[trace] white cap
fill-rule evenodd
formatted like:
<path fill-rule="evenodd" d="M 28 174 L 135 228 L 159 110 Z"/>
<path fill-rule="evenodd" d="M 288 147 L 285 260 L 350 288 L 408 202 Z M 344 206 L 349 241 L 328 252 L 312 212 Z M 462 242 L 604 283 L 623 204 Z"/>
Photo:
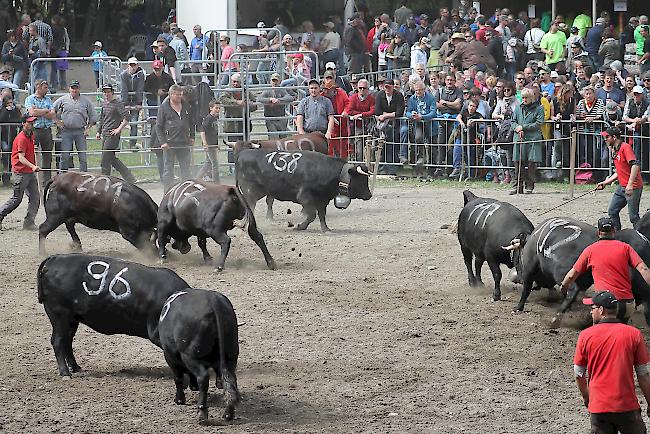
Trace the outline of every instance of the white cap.
<path fill-rule="evenodd" d="M 94 46 L 96 46 L 100 48 L 101 49 L 103 45 L 102 44 L 100 41 L 95 41 L 93 45 Z"/>
<path fill-rule="evenodd" d="M 558 72 L 554 70 L 550 72 L 550 78 L 558 78 L 559 76 Z"/>
<path fill-rule="evenodd" d="M 135 57 L 130 57 L 127 62 L 129 64 L 138 64 L 139 62 L 137 58 Z"/>
<path fill-rule="evenodd" d="M 257 28 L 265 28 L 266 26 L 264 22 L 262 21 L 261 21 L 257 23 Z"/>
<path fill-rule="evenodd" d="M 642 86 L 636 85 L 638 86 L 634 86 L 632 90 L 634 94 L 635 93 L 642 94 L 644 93 L 644 88 Z"/>
<path fill-rule="evenodd" d="M 326 63 L 325 67 L 326 71 L 328 69 L 336 69 L 336 65 L 335 62 L 331 62 L 331 61 Z"/>

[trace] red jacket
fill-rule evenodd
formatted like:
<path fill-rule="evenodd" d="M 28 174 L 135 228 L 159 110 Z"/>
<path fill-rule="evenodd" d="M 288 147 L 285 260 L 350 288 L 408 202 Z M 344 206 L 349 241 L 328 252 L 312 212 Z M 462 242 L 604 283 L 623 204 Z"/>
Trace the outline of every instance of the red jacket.
<path fill-rule="evenodd" d="M 372 53 L 373 40 L 376 32 L 376 27 L 373 26 L 368 33 L 366 38 L 366 42 L 367 48 L 369 53 Z"/>
<path fill-rule="evenodd" d="M 332 103 L 335 115 L 340 115 L 345 109 L 348 103 L 349 98 L 345 91 L 338 87 L 335 87 L 330 89 L 322 88 L 321 95 L 329 98 Z"/>

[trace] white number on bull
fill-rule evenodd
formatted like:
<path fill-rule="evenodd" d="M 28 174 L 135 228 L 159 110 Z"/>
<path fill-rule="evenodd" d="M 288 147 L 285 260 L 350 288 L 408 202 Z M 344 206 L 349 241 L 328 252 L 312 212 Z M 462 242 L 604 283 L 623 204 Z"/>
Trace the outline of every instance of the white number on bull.
<path fill-rule="evenodd" d="M 273 163 L 273 167 L 277 170 L 281 172 L 286 170 L 290 174 L 294 172 L 297 168 L 298 160 L 302 157 L 302 153 L 279 152 L 275 151 L 270 153 L 266 154 L 267 160 L 269 164 Z M 277 163 L 279 162 L 283 163 L 280 165 Z M 290 156 L 290 160 L 286 159 Z"/>
<path fill-rule="evenodd" d="M 99 281 L 99 288 L 95 290 L 90 289 L 88 284 L 84 281 L 82 284 L 83 288 L 87 294 L 92 296 L 99 295 L 104 289 L 106 285 L 106 279 L 109 272 L 110 264 L 102 261 L 93 261 L 88 264 L 87 269 L 88 274 L 94 279 Z M 129 269 L 125 267 L 114 276 L 109 285 L 108 290 L 109 294 L 116 300 L 121 300 L 130 296 L 131 292 L 131 288 L 129 282 L 121 276 Z M 115 285 L 119 282 L 123 283 L 124 291 L 119 293 L 114 290 Z M 97 267 L 99 266 L 104 267 L 104 270 L 100 273 L 93 272 L 93 267 Z"/>
<path fill-rule="evenodd" d="M 160 315 L 159 322 L 163 321 L 169 311 L 172 302 L 177 298 L 182 295 L 188 293 L 185 291 L 179 291 L 174 293 L 168 298 L 164 304 Z"/>
<path fill-rule="evenodd" d="M 569 224 L 568 220 L 556 219 L 552 219 L 545 223 L 539 230 L 539 236 L 537 242 L 537 251 L 547 257 L 552 259 L 556 259 L 553 252 L 561 246 L 571 242 L 578 238 L 581 234 L 582 230 L 579 226 Z M 549 237 L 554 230 L 561 227 L 574 231 L 568 236 L 545 248 L 544 247 Z M 542 239 L 542 235 L 547 228 L 548 231 Z"/>
<path fill-rule="evenodd" d="M 486 224 L 488 219 L 502 206 L 498 203 L 479 203 L 474 207 L 469 216 L 467 220 L 471 221 L 472 215 L 478 211 L 478 213 L 474 224 L 477 226 L 482 216 L 485 215 L 483 223 L 481 227 L 484 228 Z"/>
<path fill-rule="evenodd" d="M 90 174 L 82 174 L 81 176 L 88 178 L 76 187 L 77 191 L 82 192 L 87 191 L 92 182 L 92 190 L 96 192 L 98 183 L 104 182 L 104 186 L 103 188 L 104 192 L 108 192 L 112 188 L 115 190 L 114 195 L 117 199 L 120 195 L 123 187 L 123 183 L 121 182 L 114 183 L 112 184 L 110 180 L 107 176 L 97 176 Z"/>

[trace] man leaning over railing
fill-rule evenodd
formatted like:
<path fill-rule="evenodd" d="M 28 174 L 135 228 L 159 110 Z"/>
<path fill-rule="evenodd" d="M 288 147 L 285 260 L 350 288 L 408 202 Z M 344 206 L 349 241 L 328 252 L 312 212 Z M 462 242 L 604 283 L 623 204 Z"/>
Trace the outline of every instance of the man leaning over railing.
<path fill-rule="evenodd" d="M 396 143 L 399 139 L 399 130 L 396 126 L 399 118 L 404 116 L 405 104 L 403 95 L 399 92 L 395 92 L 393 83 L 390 79 L 384 82 L 384 89 L 375 94 L 375 117 L 377 121 L 377 129 L 386 140 L 383 159 L 384 163 L 396 163 L 397 154 L 399 149 Z M 379 171 L 389 175 L 396 175 L 397 169 L 395 165 L 388 165 L 385 167 L 380 167 Z"/>
<path fill-rule="evenodd" d="M 129 112 L 130 130 L 130 135 L 134 137 L 138 135 L 138 120 L 140 111 L 142 108 L 144 87 L 145 83 L 145 74 L 143 69 L 139 67 L 137 58 L 133 57 L 128 59 L 128 66 L 120 75 L 121 100 L 125 106 L 125 109 Z M 134 149 L 136 145 L 136 138 L 130 139 L 130 148 Z"/>
<path fill-rule="evenodd" d="M 414 129 L 415 143 L 420 144 L 425 143 L 425 138 L 431 138 L 438 133 L 438 123 L 430 121 L 437 116 L 436 103 L 436 99 L 431 93 L 427 92 L 425 83 L 419 79 L 413 84 L 415 93 L 408 100 L 405 115 L 410 121 L 413 121 Z M 408 122 L 403 121 L 400 130 L 400 162 L 404 165 L 409 164 L 408 155 L 408 143 L 410 142 L 409 133 Z M 421 167 L 425 162 L 425 158 L 426 146 L 416 146 L 415 164 Z"/>
<path fill-rule="evenodd" d="M 350 126 L 350 132 L 353 137 L 354 143 L 354 157 L 356 161 L 362 161 L 363 157 L 363 148 L 365 135 L 369 133 L 370 129 L 370 124 L 375 113 L 375 96 L 369 93 L 369 81 L 365 79 L 358 80 L 358 92 L 353 94 L 349 98 L 348 103 L 342 115 L 348 115 L 351 121 Z"/>
<path fill-rule="evenodd" d="M 286 137 L 287 126 L 286 109 L 286 105 L 294 101 L 294 97 L 289 94 L 287 90 L 279 86 L 280 82 L 280 75 L 274 72 L 271 76 L 271 88 L 263 91 L 257 98 L 257 102 L 264 105 L 264 113 L 265 121 L 268 133 L 269 139 L 280 139 Z"/>

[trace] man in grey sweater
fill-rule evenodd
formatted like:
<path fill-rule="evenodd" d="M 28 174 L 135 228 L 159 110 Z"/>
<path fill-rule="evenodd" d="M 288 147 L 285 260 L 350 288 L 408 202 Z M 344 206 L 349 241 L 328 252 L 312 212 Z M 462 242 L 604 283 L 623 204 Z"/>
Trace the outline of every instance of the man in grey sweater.
<path fill-rule="evenodd" d="M 70 154 L 73 148 L 73 143 L 77 150 L 80 166 L 80 170 L 84 172 L 88 172 L 87 159 L 87 145 L 86 138 L 89 130 L 96 122 L 96 115 L 95 110 L 90 100 L 80 94 L 80 84 L 78 80 L 71 80 L 69 88 L 69 94 L 63 96 L 56 100 L 53 107 L 56 117 L 55 121 L 61 132 L 61 157 L 60 170 L 65 171 L 70 167 Z"/>
<path fill-rule="evenodd" d="M 145 72 L 138 64 L 138 59 L 134 57 L 128 58 L 128 66 L 120 75 L 121 100 L 129 112 L 130 130 L 130 136 L 134 137 L 138 135 L 138 126 L 137 122 L 142 108 L 145 79 Z M 130 139 L 130 147 L 133 151 L 136 145 L 136 138 Z"/>
<path fill-rule="evenodd" d="M 192 122 L 189 105 L 183 102 L 183 88 L 178 85 L 172 85 L 169 90 L 169 97 L 164 100 L 159 108 L 156 123 L 157 137 L 164 154 L 163 186 L 166 193 L 174 184 L 174 163 L 176 159 L 179 163 L 181 180 L 187 180 L 191 178 L 190 164 L 191 158 L 191 149 L 195 138 L 193 129 L 190 127 Z"/>
<path fill-rule="evenodd" d="M 263 91 L 257 98 L 257 102 L 264 105 L 264 113 L 265 121 L 268 133 L 269 139 L 280 139 L 288 136 L 287 129 L 286 106 L 295 99 L 284 88 L 280 87 L 280 75 L 277 73 L 272 73 L 271 78 L 272 88 Z"/>

